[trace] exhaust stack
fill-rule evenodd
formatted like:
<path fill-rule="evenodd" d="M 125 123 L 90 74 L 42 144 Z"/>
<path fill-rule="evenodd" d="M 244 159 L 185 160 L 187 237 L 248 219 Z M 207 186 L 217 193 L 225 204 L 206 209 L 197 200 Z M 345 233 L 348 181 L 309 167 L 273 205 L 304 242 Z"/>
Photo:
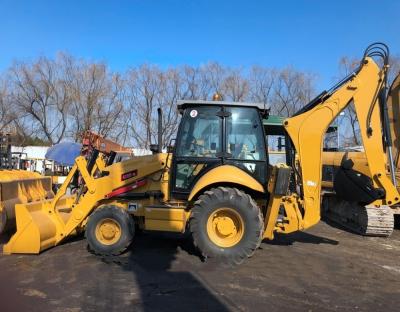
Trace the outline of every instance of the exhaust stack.
<path fill-rule="evenodd" d="M 162 140 L 162 112 L 161 108 L 159 108 L 157 109 L 158 119 L 158 140 L 157 144 L 150 144 L 150 150 L 151 150 L 153 154 L 162 153 L 162 145 L 163 147 Z"/>

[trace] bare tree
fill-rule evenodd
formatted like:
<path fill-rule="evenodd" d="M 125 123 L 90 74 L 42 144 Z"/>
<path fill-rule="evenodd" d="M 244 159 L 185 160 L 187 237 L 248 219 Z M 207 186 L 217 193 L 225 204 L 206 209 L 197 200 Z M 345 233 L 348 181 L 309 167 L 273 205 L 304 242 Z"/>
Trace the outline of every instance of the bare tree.
<path fill-rule="evenodd" d="M 5 79 L 0 80 L 0 132 L 5 132 L 3 131 L 10 132 L 13 130 L 14 122 L 19 119 L 18 113 L 15 108 L 11 103 L 10 88 Z"/>
<path fill-rule="evenodd" d="M 133 68 L 128 71 L 127 76 L 127 98 L 128 108 L 131 114 L 131 129 L 134 143 L 139 147 L 149 149 L 150 144 L 154 142 L 154 138 L 156 133 L 153 125 L 155 120 L 157 104 L 157 99 L 161 90 L 160 86 L 162 82 L 162 74 L 160 69 L 157 66 L 143 65 L 138 68 Z"/>
<path fill-rule="evenodd" d="M 270 106 L 273 88 L 275 82 L 276 76 L 276 70 L 271 69 L 259 66 L 253 66 L 250 71 L 249 78 L 249 97 L 250 101 L 266 104 L 266 108 Z"/>
<path fill-rule="evenodd" d="M 186 99 L 188 98 L 187 94 L 195 95 L 186 87 L 184 83 L 183 72 L 179 69 L 169 69 L 162 75 L 161 90 L 158 97 L 158 107 L 163 108 L 163 147 L 168 146 L 171 140 L 176 134 L 179 122 L 179 115 L 176 106 L 177 101 L 181 99 Z"/>
<path fill-rule="evenodd" d="M 233 101 L 238 102 L 244 101 L 248 98 L 249 88 L 249 82 L 247 78 L 243 74 L 242 69 L 229 69 L 224 71 L 228 73 L 224 79 L 223 78 L 221 89 L 222 93 L 229 99 Z"/>
<path fill-rule="evenodd" d="M 218 63 L 214 62 L 210 62 L 200 67 L 200 71 L 201 77 L 200 83 L 202 92 L 201 93 L 201 98 L 205 100 L 211 98 L 213 94 L 218 93 L 223 95 L 223 82 L 225 78 L 226 74 L 226 70 L 223 66 Z"/>
<path fill-rule="evenodd" d="M 186 65 L 178 69 L 181 77 L 182 89 L 185 90 L 182 95 L 182 99 L 191 99 L 193 100 L 206 99 L 208 95 L 208 91 L 204 91 L 202 81 L 202 77 L 200 68 Z"/>
<path fill-rule="evenodd" d="M 178 99 L 208 100 L 218 91 L 226 100 L 262 102 L 271 107 L 273 113 L 287 116 L 291 114 L 309 101 L 314 92 L 314 75 L 298 71 L 290 67 L 283 70 L 278 70 L 254 65 L 251 69 L 225 67 L 218 63 L 212 62 L 199 66 L 180 66 L 166 69 L 146 64 L 132 68 L 122 74 L 111 71 L 104 62 L 91 62 L 73 57 L 67 54 L 60 54 L 54 59 L 42 57 L 32 62 L 17 62 L 10 69 L 10 87 L 0 89 L 0 126 L 11 123 L 15 130 L 27 137 L 36 136 L 53 144 L 65 139 L 80 140 L 80 133 L 86 130 L 93 130 L 104 136 L 114 139 L 121 143 L 148 149 L 151 143 L 155 143 L 157 139 L 157 108 L 163 108 L 163 142 L 165 147 L 175 135 L 180 117 L 176 109 L 176 103 Z M 11 114 L 11 110 L 3 109 L 8 106 L 15 107 L 18 114 Z"/>
<path fill-rule="evenodd" d="M 157 109 L 162 107 L 163 113 L 163 126 L 162 130 L 163 140 L 163 147 L 167 146 L 176 133 L 179 122 L 179 116 L 176 107 L 176 102 L 181 99 L 188 98 L 197 98 L 199 90 L 199 77 L 196 69 L 189 67 L 173 68 L 162 71 L 159 67 L 155 66 L 144 65 L 137 68 L 130 69 L 127 74 L 127 97 L 128 109 L 131 113 L 130 122 L 132 134 L 133 142 L 136 146 L 148 149 L 151 144 L 157 142 Z"/>
<path fill-rule="evenodd" d="M 306 73 L 298 71 L 291 67 L 289 67 L 279 71 L 275 78 L 273 103 L 271 108 L 273 113 L 282 116 L 290 116 L 311 101 L 314 95 L 314 84 L 315 76 L 310 73 Z"/>
<path fill-rule="evenodd" d="M 12 95 L 12 101 L 21 112 L 24 118 L 29 118 L 38 134 L 42 134 L 45 139 L 51 144 L 60 142 L 64 136 L 67 125 L 67 120 L 66 115 L 70 102 L 65 84 L 60 77 L 60 72 L 57 64 L 53 61 L 44 57 L 42 57 L 32 64 L 22 63 L 15 63 L 12 67 L 10 71 L 13 81 L 14 89 Z"/>
<path fill-rule="evenodd" d="M 69 111 L 69 116 L 71 123 L 69 130 L 71 136 L 78 140 L 80 135 L 83 131 L 90 130 L 94 131 L 105 137 L 118 137 L 122 133 L 115 128 L 123 127 L 120 118 L 123 118 L 124 107 L 123 103 L 123 99 L 124 82 L 120 74 L 113 74 L 104 63 L 91 63 L 81 60 L 76 60 L 70 56 L 66 55 L 61 55 L 61 64 L 65 71 L 65 79 L 71 99 L 71 103 Z"/>

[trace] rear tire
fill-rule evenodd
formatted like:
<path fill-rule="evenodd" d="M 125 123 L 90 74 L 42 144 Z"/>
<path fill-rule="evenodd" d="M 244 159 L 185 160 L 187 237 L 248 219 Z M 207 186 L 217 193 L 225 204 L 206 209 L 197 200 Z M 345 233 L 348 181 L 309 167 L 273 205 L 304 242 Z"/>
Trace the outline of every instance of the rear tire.
<path fill-rule="evenodd" d="M 107 256 L 114 256 L 119 255 L 125 251 L 130 245 L 132 243 L 135 231 L 135 226 L 133 218 L 123 209 L 115 206 L 106 206 L 96 209 L 90 216 L 86 228 L 85 233 L 88 243 L 89 250 L 98 255 Z"/>
<path fill-rule="evenodd" d="M 247 258 L 252 256 L 261 243 L 263 231 L 263 220 L 262 213 L 253 199 L 247 194 L 235 188 L 221 187 L 217 187 L 205 192 L 196 202 L 192 210 L 190 221 L 190 229 L 193 238 L 194 244 L 205 258 L 216 258 L 224 263 L 231 264 L 239 264 Z"/>

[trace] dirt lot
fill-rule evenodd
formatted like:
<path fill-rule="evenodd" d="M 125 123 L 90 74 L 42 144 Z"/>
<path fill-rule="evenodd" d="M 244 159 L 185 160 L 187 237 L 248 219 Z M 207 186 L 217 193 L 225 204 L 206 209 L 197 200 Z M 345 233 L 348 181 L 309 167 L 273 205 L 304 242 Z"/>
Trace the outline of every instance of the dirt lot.
<path fill-rule="evenodd" d="M 181 236 L 161 234 L 143 234 L 137 238 L 131 251 L 120 257 L 111 259 L 103 259 L 87 253 L 85 240 L 78 239 L 47 251 L 39 256 L 0 256 L 0 285 L 1 311 L 241 311 L 337 311 L 398 311 L 400 303 L 400 231 L 396 230 L 390 239 L 361 237 L 321 223 L 306 233 L 280 237 L 271 243 L 265 242 L 252 258 L 240 266 L 232 268 L 221 267 L 212 261 L 202 262 L 194 252 L 189 240 Z"/>

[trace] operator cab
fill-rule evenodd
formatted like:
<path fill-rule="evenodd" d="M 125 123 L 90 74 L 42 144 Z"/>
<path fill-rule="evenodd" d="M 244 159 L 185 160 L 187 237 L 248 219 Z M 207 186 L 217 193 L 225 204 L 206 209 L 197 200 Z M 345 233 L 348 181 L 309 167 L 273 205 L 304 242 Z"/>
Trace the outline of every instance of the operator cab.
<path fill-rule="evenodd" d="M 262 119 L 268 114 L 263 104 L 229 102 L 217 101 L 178 101 L 178 109 L 182 116 L 177 137 L 172 164 L 172 176 L 171 191 L 174 198 L 187 198 L 191 190 L 200 177 L 213 168 L 225 164 L 233 165 L 247 172 L 265 186 L 267 175 L 268 158 Z"/>

